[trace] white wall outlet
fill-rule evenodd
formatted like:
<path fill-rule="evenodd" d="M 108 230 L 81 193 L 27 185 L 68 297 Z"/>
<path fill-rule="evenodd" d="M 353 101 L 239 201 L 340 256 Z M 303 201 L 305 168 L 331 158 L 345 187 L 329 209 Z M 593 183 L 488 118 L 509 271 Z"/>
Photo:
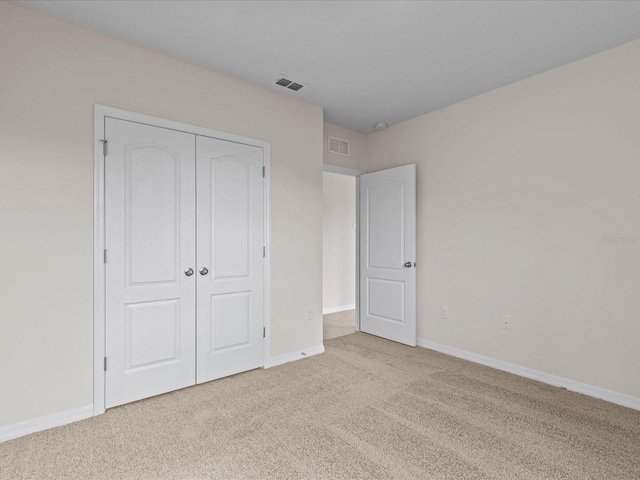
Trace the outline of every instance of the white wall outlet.
<path fill-rule="evenodd" d="M 508 330 L 512 329 L 511 328 L 511 320 L 509 315 L 503 315 L 502 318 L 502 328 Z"/>
<path fill-rule="evenodd" d="M 441 318 L 446 319 L 450 318 L 449 317 L 449 307 L 446 305 L 442 305 L 441 308 Z"/>
<path fill-rule="evenodd" d="M 307 310 L 307 319 L 308 321 L 312 321 L 313 319 L 313 315 L 314 311 L 312 307 L 309 307 Z"/>

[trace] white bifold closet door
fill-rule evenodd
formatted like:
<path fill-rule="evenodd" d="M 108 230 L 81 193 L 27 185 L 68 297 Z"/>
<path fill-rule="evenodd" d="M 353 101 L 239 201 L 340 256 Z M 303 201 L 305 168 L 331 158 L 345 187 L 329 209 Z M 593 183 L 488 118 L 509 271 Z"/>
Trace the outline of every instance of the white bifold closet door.
<path fill-rule="evenodd" d="M 264 214 L 263 149 L 256 147 L 128 121 L 106 118 L 105 137 L 108 141 L 108 153 L 105 157 L 106 285 L 106 344 L 105 407 L 111 407 L 255 368 L 263 366 L 264 286 Z"/>

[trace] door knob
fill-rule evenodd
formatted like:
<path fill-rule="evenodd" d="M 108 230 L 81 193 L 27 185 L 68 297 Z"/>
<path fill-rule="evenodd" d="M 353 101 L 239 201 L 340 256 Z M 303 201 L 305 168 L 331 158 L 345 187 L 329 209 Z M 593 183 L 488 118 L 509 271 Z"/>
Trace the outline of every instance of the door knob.
<path fill-rule="evenodd" d="M 405 268 L 411 268 L 412 266 L 412 262 L 406 262 L 404 265 Z"/>
<path fill-rule="evenodd" d="M 189 277 L 190 276 L 194 274 L 194 270 L 192 268 L 188 268 L 184 270 L 185 275 Z"/>
<path fill-rule="evenodd" d="M 209 271 L 208 270 L 206 267 L 201 267 L 199 270 L 199 272 L 202 276 L 207 275 Z"/>

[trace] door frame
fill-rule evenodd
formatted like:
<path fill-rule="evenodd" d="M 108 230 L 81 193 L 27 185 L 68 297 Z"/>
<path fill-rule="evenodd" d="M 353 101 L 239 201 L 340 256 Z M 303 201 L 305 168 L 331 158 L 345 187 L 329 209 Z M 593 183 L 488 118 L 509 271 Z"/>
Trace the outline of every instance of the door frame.
<path fill-rule="evenodd" d="M 356 201 L 355 205 L 356 213 L 356 229 L 355 273 L 355 318 L 355 327 L 356 331 L 360 331 L 360 244 L 360 175 L 367 173 L 360 170 L 326 164 L 323 164 L 323 173 L 325 172 L 338 174 L 355 177 L 355 189 Z"/>
<path fill-rule="evenodd" d="M 110 118 L 134 122 L 237 143 L 263 148 L 265 172 L 264 205 L 264 244 L 266 248 L 264 275 L 264 321 L 265 333 L 263 349 L 263 368 L 268 364 L 271 357 L 271 324 L 270 307 L 271 303 L 270 264 L 270 142 L 183 123 L 101 105 L 94 104 L 94 132 L 93 136 L 94 152 L 94 184 L 93 269 L 93 416 L 99 415 L 105 412 L 105 381 L 104 360 L 106 351 L 105 342 L 106 313 L 105 292 L 106 284 L 104 256 L 106 232 L 105 219 L 105 166 L 103 150 L 105 119 Z"/>

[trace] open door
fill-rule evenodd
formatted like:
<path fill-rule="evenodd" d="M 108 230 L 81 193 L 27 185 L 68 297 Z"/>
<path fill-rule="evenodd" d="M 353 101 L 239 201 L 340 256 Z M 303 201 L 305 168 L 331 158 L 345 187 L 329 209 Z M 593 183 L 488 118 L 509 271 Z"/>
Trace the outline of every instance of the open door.
<path fill-rule="evenodd" d="M 412 164 L 360 176 L 360 331 L 412 346 L 416 344 L 416 167 Z"/>

